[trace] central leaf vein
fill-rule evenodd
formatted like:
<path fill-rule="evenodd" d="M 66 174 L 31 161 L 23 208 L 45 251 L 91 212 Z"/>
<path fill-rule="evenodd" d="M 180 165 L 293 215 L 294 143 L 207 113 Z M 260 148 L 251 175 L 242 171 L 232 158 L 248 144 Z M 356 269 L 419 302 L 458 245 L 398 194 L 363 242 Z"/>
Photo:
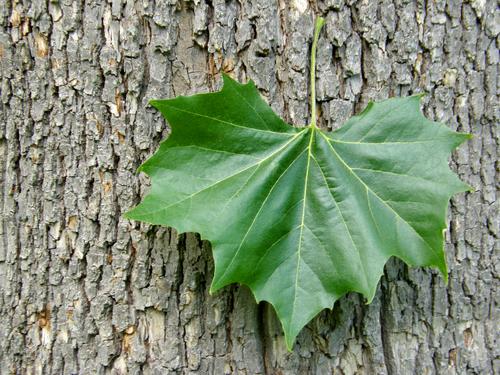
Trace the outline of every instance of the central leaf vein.
<path fill-rule="evenodd" d="M 306 150 L 301 151 L 288 166 L 279 176 L 272 186 L 270 190 L 263 201 L 246 232 L 241 241 L 236 251 L 232 257 L 230 262 L 226 268 L 224 272 L 220 277 L 219 280 L 222 280 L 229 270 L 237 257 L 245 242 L 248 235 L 255 224 L 259 215 L 278 183 L 281 179 L 292 166 L 302 155 Z"/>
<path fill-rule="evenodd" d="M 343 213 L 340 208 L 338 203 L 333 194 L 331 190 L 323 170 L 317 160 L 313 156 L 313 159 L 317 165 L 320 172 L 324 180 L 326 189 L 327 189 L 337 210 L 339 214 L 343 224 L 346 230 L 346 232 L 353 246 L 354 246 L 355 252 L 358 256 L 361 268 L 362 268 L 364 277 L 364 287 L 369 291 L 369 283 L 367 279 L 367 274 L 363 261 L 362 263 L 361 253 L 353 238 L 349 228 L 344 217 Z"/>
<path fill-rule="evenodd" d="M 301 252 L 303 233 L 304 224 L 305 220 L 306 204 L 307 189 L 309 177 L 310 163 L 312 155 L 312 146 L 316 129 L 313 125 L 311 128 L 311 133 L 307 149 L 308 154 L 307 161 L 304 186 L 303 205 L 298 245 L 297 258 L 297 265 L 295 278 L 295 282 L 294 297 L 291 316 L 290 317 L 290 322 L 292 322 L 295 311 L 296 302 L 297 298 L 298 280 L 299 276 L 301 259 Z"/>

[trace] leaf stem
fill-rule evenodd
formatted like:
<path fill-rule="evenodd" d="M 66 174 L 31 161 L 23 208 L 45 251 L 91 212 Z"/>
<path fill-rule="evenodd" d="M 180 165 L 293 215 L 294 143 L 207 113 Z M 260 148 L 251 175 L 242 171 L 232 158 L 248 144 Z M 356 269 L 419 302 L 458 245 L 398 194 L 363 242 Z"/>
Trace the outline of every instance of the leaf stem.
<path fill-rule="evenodd" d="M 319 36 L 321 30 L 324 24 L 324 18 L 320 17 L 316 17 L 315 27 L 313 41 L 311 50 L 310 73 L 310 90 L 311 112 L 311 121 L 310 125 L 313 129 L 316 128 L 316 100 L 315 77 L 316 51 L 317 43 Z"/>

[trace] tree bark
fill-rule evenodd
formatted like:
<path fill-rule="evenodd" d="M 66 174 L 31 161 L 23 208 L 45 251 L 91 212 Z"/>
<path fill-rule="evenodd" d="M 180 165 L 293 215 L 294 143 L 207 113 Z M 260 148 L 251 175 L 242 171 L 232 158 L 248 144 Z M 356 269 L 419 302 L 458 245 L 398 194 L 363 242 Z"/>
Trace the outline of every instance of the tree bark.
<path fill-rule="evenodd" d="M 0 374 L 487 374 L 500 373 L 499 318 L 499 287 L 497 175 L 498 127 L 498 41 L 500 12 L 495 1 L 423 0 L 327 0 L 323 1 L 223 0 L 59 0 L 49 1 L 5 0 L 0 3 L 1 124 L 0 129 L 1 212 L 0 221 Z M 135 171 L 168 134 L 168 127 L 147 100 L 217 90 L 221 85 L 221 70 L 244 82 L 251 78 L 279 116 L 300 127 L 308 122 L 308 61 L 315 14 L 326 16 L 326 25 L 319 42 L 317 92 L 322 128 L 335 128 L 370 101 L 425 91 L 424 111 L 429 117 L 476 136 L 454 153 L 451 166 L 475 191 L 455 196 L 450 204 L 446 249 L 450 272 L 448 286 L 433 269 L 409 269 L 399 260 L 390 260 L 374 301 L 368 306 L 358 294 L 351 293 L 314 319 L 301 333 L 292 353 L 286 351 L 281 327 L 270 305 L 256 304 L 247 287 L 231 286 L 212 296 L 207 293 L 214 268 L 209 244 L 192 233 L 178 235 L 174 230 L 124 220 L 122 214 L 137 203 L 148 188 L 148 179 Z"/>

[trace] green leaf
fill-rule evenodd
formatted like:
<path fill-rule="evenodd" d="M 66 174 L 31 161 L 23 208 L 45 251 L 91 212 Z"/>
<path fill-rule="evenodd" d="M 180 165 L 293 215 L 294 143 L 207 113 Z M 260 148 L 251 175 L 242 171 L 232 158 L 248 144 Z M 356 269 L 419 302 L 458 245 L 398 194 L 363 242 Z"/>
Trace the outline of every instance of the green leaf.
<path fill-rule="evenodd" d="M 289 350 L 302 328 L 324 308 L 332 308 L 335 301 L 350 291 L 360 292 L 371 302 L 387 260 L 394 255 L 412 266 L 431 266 L 439 269 L 446 280 L 447 274 L 443 243 L 447 205 L 451 195 L 469 189 L 448 167 L 448 158 L 451 151 L 470 136 L 452 131 L 442 124 L 430 121 L 420 113 L 420 97 L 394 98 L 378 103 L 370 103 L 360 115 L 352 117 L 340 130 L 326 133 L 316 127 L 294 128 L 280 119 L 262 99 L 252 82 L 243 85 L 224 75 L 224 86 L 220 92 L 150 102 L 163 114 L 172 128 L 172 133 L 155 154 L 139 168 L 152 179 L 151 191 L 139 205 L 126 214 L 128 218 L 177 228 L 179 232 L 197 232 L 212 243 L 215 265 L 211 293 L 233 282 L 248 285 L 258 301 L 265 300 L 273 305 L 282 324 Z"/>

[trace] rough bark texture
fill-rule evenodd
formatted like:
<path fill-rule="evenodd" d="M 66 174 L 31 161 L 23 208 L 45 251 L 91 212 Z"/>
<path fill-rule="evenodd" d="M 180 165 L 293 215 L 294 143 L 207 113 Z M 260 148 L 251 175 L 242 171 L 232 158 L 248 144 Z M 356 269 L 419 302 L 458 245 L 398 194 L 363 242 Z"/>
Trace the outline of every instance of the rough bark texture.
<path fill-rule="evenodd" d="M 495 1 L 425 0 L 327 0 L 323 1 L 147 0 L 4 0 L 0 2 L 1 125 L 0 130 L 0 374 L 58 374 L 500 374 L 499 315 L 499 284 L 497 176 L 498 130 L 498 81 L 500 12 Z M 308 51 L 312 37 L 314 13 L 325 16 L 327 24 L 319 42 L 318 85 L 322 127 L 336 127 L 370 100 L 425 91 L 425 114 L 476 137 L 454 153 L 452 166 L 476 191 L 456 196 L 452 201 L 446 249 L 451 273 L 448 287 L 433 269 L 409 269 L 397 260 L 389 262 L 374 302 L 367 306 L 357 293 L 348 295 L 312 321 L 300 335 L 292 353 L 286 351 L 281 328 L 269 304 L 256 305 L 248 289 L 234 285 L 211 297 L 207 292 L 213 270 L 210 246 L 194 234 L 177 235 L 175 231 L 124 220 L 120 214 L 138 202 L 148 187 L 148 179 L 134 172 L 169 132 L 166 125 L 147 100 L 218 89 L 222 70 L 243 81 L 252 78 L 274 109 L 288 121 L 300 125 L 307 123 Z"/>

